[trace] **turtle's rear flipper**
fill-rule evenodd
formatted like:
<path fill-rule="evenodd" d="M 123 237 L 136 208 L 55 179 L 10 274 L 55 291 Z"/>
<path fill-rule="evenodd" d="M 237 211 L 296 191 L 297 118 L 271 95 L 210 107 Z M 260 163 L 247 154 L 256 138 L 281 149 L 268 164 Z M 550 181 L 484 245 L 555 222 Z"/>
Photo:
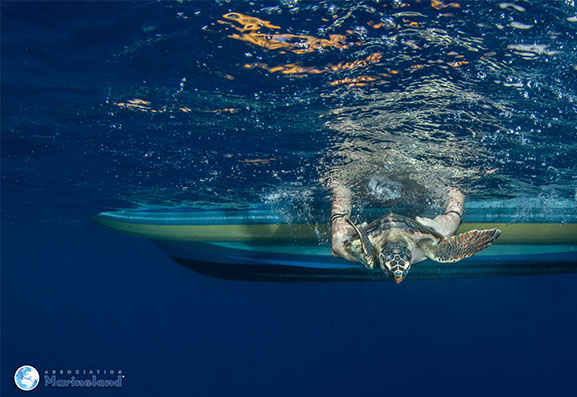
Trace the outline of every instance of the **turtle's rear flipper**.
<path fill-rule="evenodd" d="M 445 263 L 456 262 L 462 259 L 472 256 L 491 245 L 499 236 L 501 232 L 499 229 L 477 230 L 476 229 L 443 240 L 435 244 L 428 240 L 423 248 L 424 253 L 431 259 L 438 262 Z"/>

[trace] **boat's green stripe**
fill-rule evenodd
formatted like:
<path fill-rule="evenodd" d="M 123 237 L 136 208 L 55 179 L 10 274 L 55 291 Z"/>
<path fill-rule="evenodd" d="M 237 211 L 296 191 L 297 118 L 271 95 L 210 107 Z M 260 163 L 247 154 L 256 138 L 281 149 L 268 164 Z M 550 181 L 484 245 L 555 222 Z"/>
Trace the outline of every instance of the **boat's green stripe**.
<path fill-rule="evenodd" d="M 96 222 L 113 229 L 126 233 L 153 239 L 187 241 L 276 241 L 287 240 L 304 242 L 309 241 L 314 242 L 318 241 L 318 233 L 328 235 L 329 225 L 315 225 L 299 224 L 293 225 L 283 224 L 231 225 L 166 225 L 138 224 L 113 220 L 97 216 L 93 218 Z M 543 223 L 463 223 L 459 229 L 459 233 L 474 229 L 481 229 L 498 228 L 503 232 L 496 243 L 503 244 L 577 244 L 577 223 L 569 224 Z"/>
<path fill-rule="evenodd" d="M 458 233 L 465 232 L 474 229 L 488 229 L 495 228 L 500 229 L 502 233 L 496 242 L 498 244 L 577 244 L 577 223 L 566 224 L 552 223 L 464 223 L 458 228 Z"/>

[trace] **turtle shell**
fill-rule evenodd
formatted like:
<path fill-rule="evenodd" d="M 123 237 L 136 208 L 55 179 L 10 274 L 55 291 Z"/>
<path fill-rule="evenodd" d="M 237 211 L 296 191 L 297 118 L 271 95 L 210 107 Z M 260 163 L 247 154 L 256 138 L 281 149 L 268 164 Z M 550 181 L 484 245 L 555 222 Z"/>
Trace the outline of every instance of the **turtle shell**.
<path fill-rule="evenodd" d="M 404 216 L 392 213 L 390 213 L 373 221 L 364 228 L 365 232 L 371 237 L 376 237 L 382 232 L 392 229 L 399 229 L 411 234 L 415 234 L 419 233 L 430 236 L 437 239 L 443 240 L 445 237 L 433 229 L 427 226 L 421 224 L 415 220 Z"/>

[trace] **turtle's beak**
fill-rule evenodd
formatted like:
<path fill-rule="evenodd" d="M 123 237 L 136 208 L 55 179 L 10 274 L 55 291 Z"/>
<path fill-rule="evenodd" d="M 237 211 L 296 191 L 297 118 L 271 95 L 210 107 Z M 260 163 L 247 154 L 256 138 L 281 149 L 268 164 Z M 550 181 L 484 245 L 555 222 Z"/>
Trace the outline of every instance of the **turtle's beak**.
<path fill-rule="evenodd" d="M 404 278 L 404 274 L 401 272 L 394 272 L 397 273 L 393 275 L 394 282 L 395 281 L 398 285 Z"/>

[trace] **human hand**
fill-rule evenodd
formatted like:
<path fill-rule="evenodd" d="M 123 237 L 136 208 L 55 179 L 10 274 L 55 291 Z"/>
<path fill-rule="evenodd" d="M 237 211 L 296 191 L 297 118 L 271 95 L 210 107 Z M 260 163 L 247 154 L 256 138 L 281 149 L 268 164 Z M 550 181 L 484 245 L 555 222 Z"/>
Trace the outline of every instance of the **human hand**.
<path fill-rule="evenodd" d="M 460 221 L 459 217 L 456 213 L 452 212 L 447 214 L 438 216 L 433 219 L 420 217 L 417 216 L 416 219 L 419 223 L 430 228 L 431 228 L 445 237 L 449 237 L 453 235 L 459 227 Z"/>
<path fill-rule="evenodd" d="M 465 198 L 464 194 L 457 189 L 452 187 L 449 187 L 447 192 L 448 200 L 444 215 L 439 215 L 433 219 L 427 218 L 416 217 L 416 220 L 423 225 L 431 228 L 446 237 L 452 236 L 457 230 L 461 222 L 464 209 L 464 204 Z"/>

